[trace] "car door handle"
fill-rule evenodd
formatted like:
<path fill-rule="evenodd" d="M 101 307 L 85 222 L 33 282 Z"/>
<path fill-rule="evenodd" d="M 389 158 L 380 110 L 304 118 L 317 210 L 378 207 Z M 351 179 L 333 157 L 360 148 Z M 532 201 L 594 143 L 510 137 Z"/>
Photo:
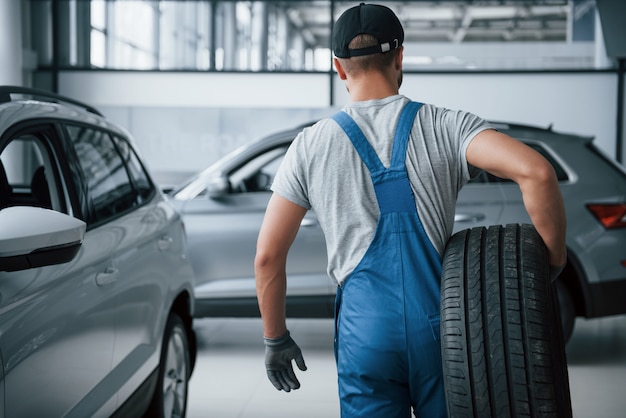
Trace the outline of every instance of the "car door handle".
<path fill-rule="evenodd" d="M 95 279 L 97 286 L 105 286 L 111 284 L 117 280 L 119 274 L 119 270 L 113 267 L 107 267 L 104 272 L 97 273 Z"/>
<path fill-rule="evenodd" d="M 454 221 L 457 222 L 465 223 L 476 222 L 481 221 L 485 219 L 485 215 L 476 213 L 471 213 L 467 214 L 455 214 Z"/>
<path fill-rule="evenodd" d="M 159 239 L 157 243 L 157 246 L 160 251 L 164 251 L 168 250 L 171 246 L 173 242 L 173 238 L 172 238 L 168 236 L 164 236 Z"/>

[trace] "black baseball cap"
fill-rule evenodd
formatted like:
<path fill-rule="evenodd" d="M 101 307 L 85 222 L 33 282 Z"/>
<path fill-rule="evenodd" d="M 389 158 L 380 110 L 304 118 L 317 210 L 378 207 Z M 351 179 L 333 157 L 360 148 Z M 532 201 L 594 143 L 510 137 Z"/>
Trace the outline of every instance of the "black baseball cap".
<path fill-rule="evenodd" d="M 347 58 L 385 52 L 398 48 L 402 45 L 404 38 L 404 32 L 401 23 L 393 11 L 386 6 L 362 3 L 345 11 L 335 23 L 332 35 L 332 45 L 335 56 L 339 58 Z M 367 34 L 378 38 L 378 45 L 357 49 L 349 49 L 348 45 L 358 34 Z"/>

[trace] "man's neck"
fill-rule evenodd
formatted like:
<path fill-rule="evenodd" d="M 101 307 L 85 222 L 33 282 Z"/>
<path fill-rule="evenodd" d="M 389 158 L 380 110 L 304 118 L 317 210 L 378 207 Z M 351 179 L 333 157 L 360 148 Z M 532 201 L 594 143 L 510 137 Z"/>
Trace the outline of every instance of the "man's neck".
<path fill-rule="evenodd" d="M 349 91 L 350 99 L 353 102 L 380 99 L 398 94 L 399 92 L 397 83 L 393 83 L 390 79 L 383 74 L 379 73 L 370 73 L 370 74 L 351 79 L 347 86 Z"/>

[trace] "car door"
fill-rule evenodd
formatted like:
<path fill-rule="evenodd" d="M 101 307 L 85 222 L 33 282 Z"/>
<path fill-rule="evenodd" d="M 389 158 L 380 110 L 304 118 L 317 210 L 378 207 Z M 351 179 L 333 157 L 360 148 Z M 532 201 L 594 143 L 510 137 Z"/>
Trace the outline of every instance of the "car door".
<path fill-rule="evenodd" d="M 256 242 L 267 204 L 271 195 L 270 186 L 277 169 L 287 149 L 287 145 L 263 150 L 245 158 L 225 173 L 229 183 L 229 192 L 217 197 L 206 191 L 185 203 L 183 212 L 189 240 L 190 256 L 197 277 L 196 299 L 219 298 L 255 298 L 254 265 Z M 333 295 L 335 288 L 326 272 L 327 261 L 324 237 L 315 214 L 310 210 L 303 220 L 287 260 L 288 297 L 319 295 Z"/>
<path fill-rule="evenodd" d="M 9 417 L 62 416 L 91 416 L 97 412 L 110 413 L 114 405 L 104 381 L 111 369 L 117 314 L 117 299 L 112 289 L 99 285 L 99 277 L 112 263 L 110 248 L 112 240 L 96 231 L 88 231 L 78 255 L 69 263 L 0 274 L 0 350 L 4 365 L 5 414 Z M 10 205 L 42 206 L 49 205 L 51 209 L 79 217 L 78 206 L 71 193 L 76 189 L 69 167 L 72 160 L 61 145 L 59 132 L 53 124 L 30 123 L 14 128 L 0 139 L 0 156 L 11 188 Z M 43 167 L 45 181 L 36 186 L 33 180 L 39 167 Z M 48 194 L 50 202 L 42 203 L 37 193 Z"/>
<path fill-rule="evenodd" d="M 501 183 L 491 181 L 495 178 L 486 172 L 482 172 L 462 188 L 458 196 L 456 206 L 454 228 L 453 232 L 457 232 L 461 230 L 482 226 L 496 225 L 500 224 L 502 214 L 506 206 L 506 199 L 502 188 Z"/>
<path fill-rule="evenodd" d="M 112 371 L 108 378 L 110 391 L 118 394 L 120 400 L 127 399 L 157 366 L 162 333 L 170 306 L 164 306 L 171 284 L 179 283 L 180 266 L 179 253 L 169 249 L 180 248 L 180 231 L 169 231 L 173 214 L 158 196 L 129 142 L 119 135 L 89 127 L 67 124 L 66 129 L 77 152 L 82 175 L 85 180 L 84 194 L 82 199 L 86 201 L 87 218 L 93 227 L 90 232 L 98 236 L 99 243 L 111 254 L 110 263 L 99 272 L 99 285 L 115 294 L 118 302 L 114 350 L 111 357 Z"/>

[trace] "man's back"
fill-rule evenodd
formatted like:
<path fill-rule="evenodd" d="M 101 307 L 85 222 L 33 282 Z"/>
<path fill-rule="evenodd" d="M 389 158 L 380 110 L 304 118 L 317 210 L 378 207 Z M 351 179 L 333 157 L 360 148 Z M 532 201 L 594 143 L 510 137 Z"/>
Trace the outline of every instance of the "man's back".
<path fill-rule="evenodd" d="M 302 133 L 295 141 L 276 177 L 272 190 L 291 201 L 315 211 L 326 236 L 329 258 L 329 273 L 339 284 L 352 271 L 367 249 L 373 237 L 379 215 L 378 206 L 369 173 L 346 135 L 332 119 L 325 119 Z M 412 186 L 419 215 L 431 241 L 440 254 L 452 230 L 456 198 L 459 188 L 470 179 L 464 154 L 466 144 L 473 135 L 489 127 L 482 119 L 464 112 L 455 112 L 425 104 L 418 112 L 407 149 L 407 170 Z M 389 166 L 395 129 L 400 112 L 409 100 L 405 96 L 398 95 L 379 100 L 352 103 L 344 109 L 358 125 L 384 165 Z"/>

